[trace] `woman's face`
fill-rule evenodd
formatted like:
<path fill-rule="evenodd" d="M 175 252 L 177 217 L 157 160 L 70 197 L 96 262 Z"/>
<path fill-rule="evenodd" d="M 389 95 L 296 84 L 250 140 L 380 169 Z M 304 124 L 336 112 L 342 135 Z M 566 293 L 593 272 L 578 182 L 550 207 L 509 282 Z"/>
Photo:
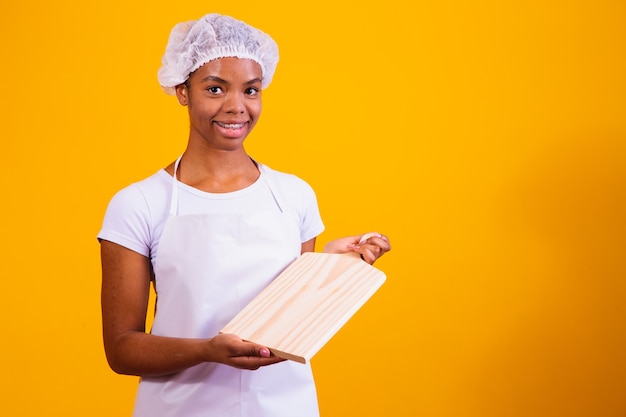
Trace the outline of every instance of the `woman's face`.
<path fill-rule="evenodd" d="M 262 106 L 261 93 L 262 72 L 259 64 L 252 60 L 228 57 L 214 60 L 207 63 L 191 74 L 187 83 L 176 86 L 176 93 L 180 104 L 188 106 L 190 122 L 190 140 L 201 141 L 204 145 L 221 150 L 230 150 L 239 148 L 256 123 L 260 115 Z"/>

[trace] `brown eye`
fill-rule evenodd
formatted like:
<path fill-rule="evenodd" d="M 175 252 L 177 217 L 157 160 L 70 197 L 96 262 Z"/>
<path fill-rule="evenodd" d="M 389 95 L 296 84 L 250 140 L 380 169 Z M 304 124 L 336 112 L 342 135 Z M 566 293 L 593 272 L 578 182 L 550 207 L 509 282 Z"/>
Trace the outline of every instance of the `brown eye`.
<path fill-rule="evenodd" d="M 245 90 L 245 94 L 248 95 L 256 95 L 260 92 L 258 88 L 254 87 L 250 87 Z"/>

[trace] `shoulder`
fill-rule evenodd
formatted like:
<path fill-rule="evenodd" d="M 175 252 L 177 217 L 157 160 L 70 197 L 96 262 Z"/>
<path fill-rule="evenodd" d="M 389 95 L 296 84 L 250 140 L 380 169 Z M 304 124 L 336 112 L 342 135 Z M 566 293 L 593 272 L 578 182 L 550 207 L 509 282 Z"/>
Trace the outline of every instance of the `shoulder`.
<path fill-rule="evenodd" d="M 112 241 L 142 254 L 148 256 L 153 248 L 155 237 L 168 212 L 168 205 L 171 186 L 171 180 L 167 181 L 169 176 L 165 171 L 160 171 L 146 179 L 132 184 L 118 191 L 110 201 L 105 214 L 101 230 L 98 238 Z"/>
<path fill-rule="evenodd" d="M 162 170 L 145 179 L 131 184 L 116 193 L 111 200 L 111 205 L 117 205 L 132 211 L 143 208 L 147 209 L 156 205 L 160 205 L 159 203 L 166 200 L 170 193 L 171 181 L 168 181 L 168 174 Z"/>
<path fill-rule="evenodd" d="M 260 168 L 264 175 L 267 175 L 270 180 L 283 191 L 286 190 L 290 192 L 296 192 L 313 193 L 312 187 L 304 180 L 294 174 L 278 171 L 271 168 L 263 164 L 259 164 Z"/>
<path fill-rule="evenodd" d="M 283 196 L 289 207 L 293 209 L 291 212 L 297 222 L 300 226 L 301 242 L 306 242 L 317 236 L 325 229 L 320 214 L 316 196 L 314 190 L 307 182 L 295 175 L 274 170 L 265 166 L 261 166 L 261 170 L 276 187 L 280 195 Z"/>

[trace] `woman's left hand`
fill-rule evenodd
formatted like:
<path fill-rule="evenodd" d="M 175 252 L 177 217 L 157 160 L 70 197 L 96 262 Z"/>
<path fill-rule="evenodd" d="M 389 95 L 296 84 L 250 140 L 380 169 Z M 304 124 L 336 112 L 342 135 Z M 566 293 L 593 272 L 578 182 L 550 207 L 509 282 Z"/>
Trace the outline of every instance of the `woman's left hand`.
<path fill-rule="evenodd" d="M 388 237 L 379 233 L 372 232 L 359 235 L 336 239 L 327 243 L 324 249 L 324 253 L 347 253 L 352 252 L 360 254 L 362 259 L 367 263 L 372 264 L 385 253 L 392 249 Z"/>

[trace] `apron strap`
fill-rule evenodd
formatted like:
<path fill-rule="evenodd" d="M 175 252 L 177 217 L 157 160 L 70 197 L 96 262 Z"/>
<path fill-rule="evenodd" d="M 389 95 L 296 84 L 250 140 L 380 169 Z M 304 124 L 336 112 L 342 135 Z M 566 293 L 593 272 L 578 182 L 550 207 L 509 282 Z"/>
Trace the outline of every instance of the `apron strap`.
<path fill-rule="evenodd" d="M 174 168 L 171 197 L 170 208 L 169 214 L 172 216 L 177 216 L 178 198 L 178 189 L 177 170 L 179 165 L 182 158 L 182 155 L 178 157 L 175 163 Z"/>
<path fill-rule="evenodd" d="M 286 212 L 287 208 L 281 195 L 277 188 L 274 184 L 270 177 L 270 173 L 268 172 L 268 168 L 261 164 L 257 163 L 258 168 L 261 173 L 261 176 L 265 181 L 278 207 L 281 212 Z"/>

